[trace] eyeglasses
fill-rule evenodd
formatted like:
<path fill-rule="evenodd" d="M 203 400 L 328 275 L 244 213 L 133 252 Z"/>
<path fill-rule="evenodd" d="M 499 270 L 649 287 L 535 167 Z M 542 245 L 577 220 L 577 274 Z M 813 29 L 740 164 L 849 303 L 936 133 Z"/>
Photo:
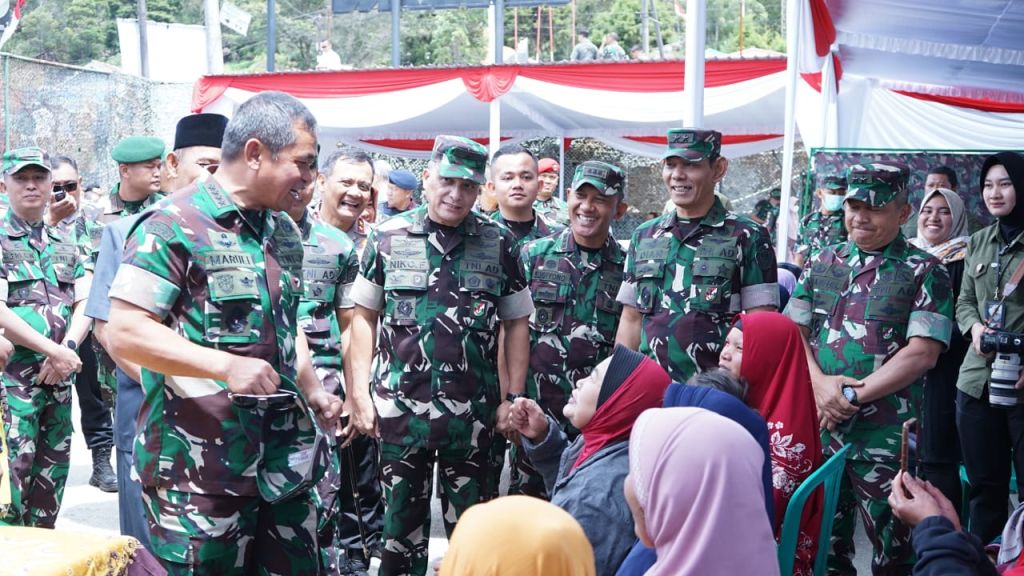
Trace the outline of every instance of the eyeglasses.
<path fill-rule="evenodd" d="M 296 405 L 297 399 L 297 394 L 287 390 L 279 390 L 278 392 L 267 395 L 258 395 L 229 393 L 228 396 L 233 405 L 243 409 L 251 410 L 258 409 L 280 411 L 289 409 Z"/>
<path fill-rule="evenodd" d="M 197 165 L 211 174 L 215 174 L 219 167 L 219 162 L 201 161 L 196 162 Z"/>
<path fill-rule="evenodd" d="M 76 191 L 78 187 L 78 183 L 73 181 L 63 183 L 54 183 L 52 187 L 53 193 L 70 193 Z"/>

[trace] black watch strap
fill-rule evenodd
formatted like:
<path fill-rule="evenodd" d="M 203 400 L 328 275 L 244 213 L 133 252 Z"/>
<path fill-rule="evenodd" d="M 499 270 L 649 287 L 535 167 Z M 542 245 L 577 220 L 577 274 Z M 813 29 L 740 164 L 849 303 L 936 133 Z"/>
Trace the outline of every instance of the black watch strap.
<path fill-rule="evenodd" d="M 521 393 L 508 393 L 505 398 L 506 401 L 512 402 L 514 403 L 516 399 L 521 398 L 525 398 L 526 396 L 525 394 Z"/>

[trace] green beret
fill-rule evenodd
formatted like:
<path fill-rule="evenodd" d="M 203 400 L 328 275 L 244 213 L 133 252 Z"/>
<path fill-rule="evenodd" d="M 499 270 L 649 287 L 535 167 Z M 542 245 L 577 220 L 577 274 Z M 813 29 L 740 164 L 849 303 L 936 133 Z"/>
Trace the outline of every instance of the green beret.
<path fill-rule="evenodd" d="M 111 158 L 120 164 L 130 164 L 144 162 L 159 158 L 163 160 L 165 156 L 165 145 L 161 138 L 145 136 L 130 136 L 120 141 L 111 152 Z"/>

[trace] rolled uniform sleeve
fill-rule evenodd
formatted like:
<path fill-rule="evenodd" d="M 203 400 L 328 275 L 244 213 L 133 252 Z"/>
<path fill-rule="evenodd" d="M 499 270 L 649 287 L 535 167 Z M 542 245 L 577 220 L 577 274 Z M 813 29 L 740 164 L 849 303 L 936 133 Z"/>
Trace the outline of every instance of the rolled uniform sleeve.
<path fill-rule="evenodd" d="M 350 297 L 354 304 L 376 311 L 383 311 L 385 303 L 385 299 L 383 286 L 385 281 L 384 276 L 384 270 L 380 254 L 379 237 L 376 229 L 372 229 L 367 239 L 360 262 L 359 272 L 356 276 L 350 292 Z"/>
<path fill-rule="evenodd" d="M 162 214 L 153 214 L 135 227 L 126 240 L 123 261 L 111 285 L 109 297 L 122 300 L 151 312 L 162 320 L 166 318 L 181 293 L 181 288 L 185 283 L 186 269 L 191 257 L 177 224 Z"/>
<path fill-rule="evenodd" d="M 636 307 L 636 288 L 637 286 L 635 276 L 635 252 L 638 241 L 638 236 L 635 231 L 631 238 L 630 244 L 626 253 L 623 279 L 616 297 L 616 301 L 626 306 Z"/>
<path fill-rule="evenodd" d="M 359 261 L 354 247 L 343 257 L 341 279 L 335 293 L 335 298 L 334 307 L 344 309 L 353 308 L 355 304 L 352 298 L 352 289 L 359 272 Z"/>
<path fill-rule="evenodd" d="M 953 311 L 952 288 L 949 274 L 943 265 L 935 263 L 926 270 L 921 281 L 908 322 L 907 338 L 924 337 L 943 343 L 944 350 L 949 347 L 953 325 Z"/>
<path fill-rule="evenodd" d="M 498 300 L 497 313 L 499 320 L 513 320 L 529 316 L 533 313 L 534 309 L 533 301 L 528 282 L 524 273 L 519 251 L 511 234 L 506 232 L 502 239 L 502 266 L 506 273 L 504 290 L 502 295 Z"/>
<path fill-rule="evenodd" d="M 742 254 L 741 271 L 740 302 L 741 309 L 746 310 L 757 307 L 770 306 L 779 307 L 779 290 L 777 282 L 777 262 L 771 246 L 770 237 L 761 226 L 756 226 L 751 233 L 750 242 Z"/>
<path fill-rule="evenodd" d="M 812 307 L 812 298 L 813 288 L 811 275 L 806 272 L 812 264 L 808 263 L 804 273 L 802 273 L 784 311 L 785 315 L 798 325 L 807 328 L 811 328 L 813 310 Z"/>

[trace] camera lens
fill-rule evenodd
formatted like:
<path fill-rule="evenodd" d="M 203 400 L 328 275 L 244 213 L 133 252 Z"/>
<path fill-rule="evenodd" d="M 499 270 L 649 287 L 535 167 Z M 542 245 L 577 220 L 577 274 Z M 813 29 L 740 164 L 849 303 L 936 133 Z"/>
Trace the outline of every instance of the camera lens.
<path fill-rule="evenodd" d="M 989 403 L 994 406 L 1012 407 L 1021 403 L 1021 391 L 1015 387 L 1021 371 L 1021 358 L 1019 354 L 998 354 L 993 362 L 989 390 Z"/>

